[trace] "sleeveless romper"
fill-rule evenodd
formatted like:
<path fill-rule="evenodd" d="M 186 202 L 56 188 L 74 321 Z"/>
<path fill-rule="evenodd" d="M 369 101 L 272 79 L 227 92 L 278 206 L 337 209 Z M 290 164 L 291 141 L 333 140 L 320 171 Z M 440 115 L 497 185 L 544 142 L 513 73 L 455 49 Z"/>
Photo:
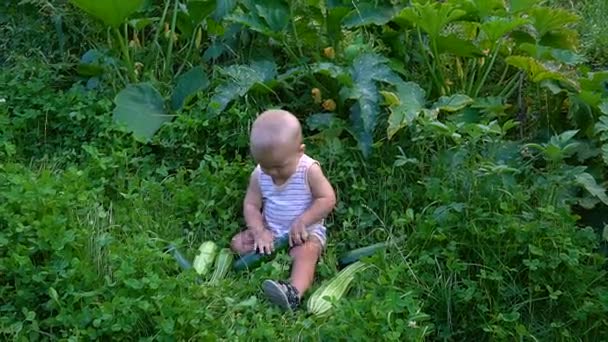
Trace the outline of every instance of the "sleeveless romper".
<path fill-rule="evenodd" d="M 313 197 L 308 183 L 307 172 L 311 165 L 319 163 L 305 154 L 303 154 L 299 161 L 296 171 L 284 184 L 277 186 L 273 181 L 271 176 L 263 172 L 259 165 L 256 167 L 258 172 L 258 180 L 262 196 L 263 209 L 263 217 L 266 227 L 272 231 L 275 237 L 281 237 L 289 233 L 292 222 L 307 210 L 311 205 L 313 201 Z M 326 229 L 323 219 L 307 227 L 309 234 L 316 235 L 324 248 L 326 243 Z"/>

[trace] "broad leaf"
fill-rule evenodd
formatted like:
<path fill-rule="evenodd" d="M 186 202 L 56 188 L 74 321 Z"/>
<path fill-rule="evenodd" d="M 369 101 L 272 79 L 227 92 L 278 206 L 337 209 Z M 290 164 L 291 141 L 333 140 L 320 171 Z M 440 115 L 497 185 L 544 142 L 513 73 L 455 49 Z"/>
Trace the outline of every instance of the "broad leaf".
<path fill-rule="evenodd" d="M 380 55 L 371 53 L 367 53 L 356 58 L 353 64 L 351 73 L 353 81 L 353 86 L 347 92 L 347 97 L 358 101 L 351 107 L 351 120 L 359 146 L 365 157 L 369 156 L 373 139 L 373 135 L 379 110 L 379 93 L 375 82 L 383 82 L 395 85 L 403 81 L 385 64 L 389 61 Z"/>
<path fill-rule="evenodd" d="M 539 38 L 552 31 L 559 31 L 565 28 L 568 24 L 577 23 L 581 18 L 573 12 L 567 10 L 562 8 L 538 7 L 534 7 L 528 12 L 532 21 L 534 27 L 538 33 Z"/>
<path fill-rule="evenodd" d="M 395 9 L 390 7 L 380 7 L 367 3 L 362 3 L 358 6 L 342 19 L 342 22 L 345 27 L 350 28 L 368 25 L 372 24 L 377 25 L 383 25 L 389 22 L 396 13 Z"/>
<path fill-rule="evenodd" d="M 583 63 L 587 61 L 585 57 L 577 54 L 570 50 L 558 49 L 546 46 L 538 45 L 527 43 L 523 43 L 518 47 L 529 54 L 533 57 L 537 59 L 548 60 L 554 60 L 566 64 L 571 65 L 575 65 Z"/>
<path fill-rule="evenodd" d="M 603 114 L 608 115 L 608 100 L 603 100 L 603 101 L 598 107 L 598 108 Z"/>
<path fill-rule="evenodd" d="M 288 5 L 284 1 L 278 0 L 266 0 L 264 1 L 260 1 L 256 3 L 255 7 L 259 16 L 264 19 L 266 23 L 271 30 L 275 32 L 279 32 L 285 29 L 289 23 L 290 19 L 290 14 Z"/>
<path fill-rule="evenodd" d="M 504 0 L 470 0 L 466 1 L 458 0 L 450 0 L 447 2 L 453 2 L 460 6 L 464 10 L 470 15 L 472 15 L 476 18 L 484 18 L 489 17 L 495 15 L 504 15 L 506 11 L 505 7 Z"/>
<path fill-rule="evenodd" d="M 525 56 L 509 56 L 504 60 L 509 64 L 525 71 L 533 82 L 539 83 L 545 80 L 554 80 L 563 82 L 575 88 L 577 87 L 576 83 L 557 71 L 550 70 L 549 67 L 542 64 L 534 58 Z"/>
<path fill-rule="evenodd" d="M 601 200 L 604 204 L 608 205 L 608 197 L 605 192 L 604 188 L 598 184 L 596 182 L 592 175 L 584 172 L 578 175 L 577 175 L 575 179 L 578 184 L 583 186 L 589 193 Z"/>
<path fill-rule="evenodd" d="M 209 85 L 209 80 L 202 66 L 198 66 L 191 69 L 187 72 L 183 74 L 177 79 L 177 83 L 172 95 L 171 104 L 172 110 L 175 111 L 181 109 L 185 102 L 198 91 L 206 89 Z"/>
<path fill-rule="evenodd" d="M 580 84 L 581 82 L 581 88 L 585 90 L 597 92 L 604 95 L 604 96 L 608 96 L 608 71 L 602 71 L 598 72 L 594 72 L 590 73 L 587 78 L 581 79 Z"/>
<path fill-rule="evenodd" d="M 513 30 L 526 24 L 530 21 L 522 18 L 513 19 L 509 18 L 492 18 L 486 21 L 481 24 L 481 29 L 485 34 L 488 41 L 494 45 L 502 38 Z"/>
<path fill-rule="evenodd" d="M 140 83 L 138 84 L 131 84 L 117 94 L 114 101 L 116 106 L 113 112 L 113 117 L 116 122 L 126 125 L 127 129 L 140 141 L 149 141 L 163 123 L 169 121 L 173 118 L 165 113 L 163 99 L 159 92 L 149 83 Z"/>
<path fill-rule="evenodd" d="M 498 117 L 504 115 L 505 111 L 511 106 L 509 104 L 505 103 L 505 99 L 501 97 L 485 97 L 476 99 L 474 103 L 470 107 L 478 109 L 482 113 L 488 115 L 489 118 Z"/>
<path fill-rule="evenodd" d="M 341 41 L 341 38 L 344 32 L 342 31 L 341 24 L 342 20 L 349 12 L 349 8 L 345 7 L 335 7 L 333 8 L 328 8 L 328 11 L 326 21 L 326 28 L 328 37 L 331 41 L 336 42 Z"/>
<path fill-rule="evenodd" d="M 458 9 L 453 5 L 449 3 L 440 3 L 433 1 L 431 1 L 424 4 L 419 3 L 415 3 L 410 7 L 406 8 L 399 13 L 398 17 L 399 19 L 408 21 L 418 26 L 429 35 L 432 40 L 436 39 L 447 24 L 456 20 L 466 15 L 465 11 Z"/>
<path fill-rule="evenodd" d="M 101 20 L 105 24 L 111 27 L 117 28 L 124 22 L 127 17 L 139 9 L 145 1 L 143 0 L 102 0 L 104 1 L 96 0 L 69 0 L 75 5 L 84 11 L 88 13 L 97 19 Z"/>
<path fill-rule="evenodd" d="M 280 81 L 286 81 L 292 78 L 298 79 L 299 78 L 310 73 L 316 74 L 316 73 L 328 76 L 332 78 L 339 79 L 343 83 L 349 84 L 348 76 L 348 72 L 342 67 L 332 63 L 326 62 L 321 62 L 308 65 L 295 67 L 288 70 L 284 73 L 278 76 L 277 79 Z"/>
<path fill-rule="evenodd" d="M 238 0 L 216 0 L 216 7 L 214 12 L 213 13 L 213 17 L 216 21 L 220 21 L 233 11 L 236 6 L 238 2 Z"/>
<path fill-rule="evenodd" d="M 402 128 L 413 123 L 423 109 L 425 102 L 425 92 L 417 83 L 411 82 L 402 82 L 397 84 L 396 89 L 397 87 L 396 104 L 394 101 L 389 107 L 391 112 L 388 119 L 388 124 L 387 133 L 389 140 Z"/>
<path fill-rule="evenodd" d="M 439 98 L 437 102 L 433 105 L 433 108 L 443 111 L 454 112 L 458 111 L 473 103 L 475 101 L 468 96 L 463 94 L 455 94 L 451 96 L 443 96 Z"/>
<path fill-rule="evenodd" d="M 188 0 L 187 3 L 187 7 L 190 19 L 192 23 L 196 25 L 200 23 L 204 19 L 212 14 L 216 10 L 217 6 L 217 2 L 214 0 Z"/>
<path fill-rule="evenodd" d="M 535 5 L 541 1 L 539 0 L 510 0 L 510 11 L 515 13 L 527 10 L 534 6 Z"/>
<path fill-rule="evenodd" d="M 465 57 L 480 57 L 485 56 L 483 52 L 474 44 L 470 41 L 466 40 L 460 38 L 454 34 L 446 36 L 439 36 L 437 39 L 437 48 L 439 53 L 448 53 L 452 54 L 456 56 Z"/>
<path fill-rule="evenodd" d="M 255 61 L 250 66 L 244 65 L 231 65 L 223 70 L 227 77 L 226 81 L 215 89 L 215 93 L 211 99 L 208 107 L 207 116 L 214 117 L 224 110 L 231 101 L 246 94 L 249 90 L 257 84 L 263 84 L 274 79 L 276 75 L 276 65 L 270 61 Z"/>

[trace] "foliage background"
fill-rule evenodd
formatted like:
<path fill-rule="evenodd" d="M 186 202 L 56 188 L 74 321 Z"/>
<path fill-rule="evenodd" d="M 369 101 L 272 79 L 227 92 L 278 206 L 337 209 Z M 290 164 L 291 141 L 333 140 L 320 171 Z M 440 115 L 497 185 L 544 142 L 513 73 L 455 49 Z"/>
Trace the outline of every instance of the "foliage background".
<path fill-rule="evenodd" d="M 605 208 L 608 115 L 607 28 L 602 16 L 604 1 L 451 1 L 439 2 L 359 1 L 143 1 L 112 26 L 81 10 L 87 1 L 22 0 L 0 4 L 0 288 L 0 337 L 15 340 L 74 340 L 111 338 L 129 340 L 259 340 L 273 338 L 317 340 L 360 339 L 381 336 L 388 340 L 601 340 L 608 339 Z M 400 243 L 368 260 L 377 267 L 356 277 L 352 289 L 327 318 L 315 318 L 303 311 L 287 314 L 267 305 L 257 286 L 267 277 L 283 278 L 288 274 L 289 258 L 283 253 L 254 271 L 230 275 L 219 286 L 197 285 L 191 272 L 182 272 L 166 248 L 172 242 L 190 259 L 201 241 L 211 239 L 224 246 L 242 226 L 241 201 L 252 163 L 248 154 L 248 128 L 258 112 L 269 107 L 284 107 L 298 114 L 305 126 L 308 152 L 320 160 L 339 197 L 339 205 L 329 219 L 330 247 L 319 264 L 316 287 L 337 273 L 337 259 L 343 252 L 380 241 L 406 237 Z"/>

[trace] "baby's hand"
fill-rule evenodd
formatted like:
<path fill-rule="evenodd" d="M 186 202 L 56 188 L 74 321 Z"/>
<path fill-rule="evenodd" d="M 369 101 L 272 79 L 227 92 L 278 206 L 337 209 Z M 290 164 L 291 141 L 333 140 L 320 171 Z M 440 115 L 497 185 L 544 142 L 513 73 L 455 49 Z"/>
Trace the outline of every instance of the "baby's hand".
<path fill-rule="evenodd" d="M 274 245 L 273 236 L 272 232 L 267 229 L 263 229 L 254 232 L 254 251 L 263 254 L 271 254 L 274 249 Z"/>
<path fill-rule="evenodd" d="M 289 243 L 290 247 L 297 245 L 303 244 L 308 238 L 308 232 L 305 226 L 301 220 L 296 219 L 293 223 L 290 229 L 289 236 Z"/>

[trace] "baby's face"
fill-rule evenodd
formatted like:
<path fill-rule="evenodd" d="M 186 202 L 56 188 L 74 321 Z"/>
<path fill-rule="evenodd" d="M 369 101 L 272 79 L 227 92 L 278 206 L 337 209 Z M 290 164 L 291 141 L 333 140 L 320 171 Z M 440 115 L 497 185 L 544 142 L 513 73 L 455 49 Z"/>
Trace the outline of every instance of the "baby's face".
<path fill-rule="evenodd" d="M 284 182 L 296 171 L 299 159 L 303 150 L 303 145 L 297 146 L 288 146 L 284 145 L 282 146 L 277 146 L 266 151 L 262 151 L 254 155 L 254 158 L 261 168 L 263 172 L 271 176 L 275 182 Z"/>

